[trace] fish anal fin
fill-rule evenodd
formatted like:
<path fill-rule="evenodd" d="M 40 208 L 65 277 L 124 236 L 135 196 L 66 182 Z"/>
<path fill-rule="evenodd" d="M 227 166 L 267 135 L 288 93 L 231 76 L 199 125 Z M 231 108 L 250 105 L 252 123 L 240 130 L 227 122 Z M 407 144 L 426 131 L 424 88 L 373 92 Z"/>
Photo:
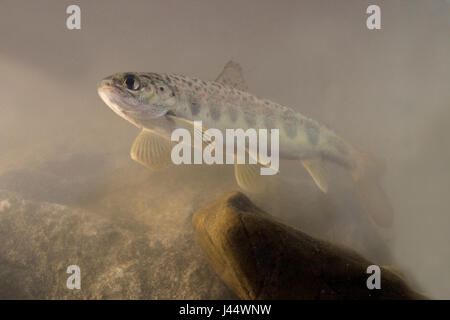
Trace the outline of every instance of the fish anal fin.
<path fill-rule="evenodd" d="M 240 65 L 236 62 L 230 60 L 225 66 L 223 70 L 220 74 L 215 81 L 227 86 L 243 91 L 247 91 L 248 87 L 244 79 L 242 69 Z"/>
<path fill-rule="evenodd" d="M 325 168 L 323 161 L 320 159 L 303 159 L 305 160 L 301 160 L 301 162 L 304 167 L 310 175 L 315 183 L 322 192 L 327 193 L 328 191 L 328 185 Z"/>
<path fill-rule="evenodd" d="M 172 164 L 171 157 L 171 153 L 172 145 L 171 141 L 148 130 L 144 129 L 136 138 L 132 146 L 130 154 L 132 159 L 141 164 L 149 168 L 154 169 L 161 169 L 168 166 L 168 165 Z"/>

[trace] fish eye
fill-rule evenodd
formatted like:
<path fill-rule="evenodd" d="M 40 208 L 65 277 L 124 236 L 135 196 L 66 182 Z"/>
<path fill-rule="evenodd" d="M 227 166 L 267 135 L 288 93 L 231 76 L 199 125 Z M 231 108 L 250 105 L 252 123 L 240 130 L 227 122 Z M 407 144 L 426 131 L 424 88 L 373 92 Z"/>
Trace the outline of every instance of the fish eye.
<path fill-rule="evenodd" d="M 140 88 L 140 84 L 139 80 L 136 76 L 132 75 L 126 75 L 124 78 L 124 85 L 130 90 L 137 90 Z"/>

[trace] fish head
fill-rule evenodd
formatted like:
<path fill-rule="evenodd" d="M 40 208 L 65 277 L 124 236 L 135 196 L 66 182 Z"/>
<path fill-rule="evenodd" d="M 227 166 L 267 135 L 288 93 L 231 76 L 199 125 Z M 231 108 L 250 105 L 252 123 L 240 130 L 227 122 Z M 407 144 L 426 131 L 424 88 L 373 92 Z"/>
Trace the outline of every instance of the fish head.
<path fill-rule="evenodd" d="M 146 127 L 154 121 L 164 116 L 172 110 L 176 104 L 176 97 L 174 88 L 168 84 L 164 77 L 155 73 L 145 73 L 128 72 L 124 73 L 117 73 L 102 80 L 98 87 L 98 94 L 107 105 L 117 114 L 128 121 L 139 127 Z"/>

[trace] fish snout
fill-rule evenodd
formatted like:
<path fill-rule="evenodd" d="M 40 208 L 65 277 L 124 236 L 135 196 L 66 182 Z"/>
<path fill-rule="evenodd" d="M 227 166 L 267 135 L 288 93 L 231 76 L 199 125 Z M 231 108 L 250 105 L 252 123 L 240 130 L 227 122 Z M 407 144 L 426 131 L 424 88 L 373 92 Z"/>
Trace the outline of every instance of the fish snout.
<path fill-rule="evenodd" d="M 105 78 L 99 82 L 97 87 L 98 91 L 99 91 L 106 88 L 114 86 L 113 85 L 113 77 L 111 76 L 106 78 Z"/>
<path fill-rule="evenodd" d="M 122 112 L 126 107 L 123 97 L 119 88 L 115 85 L 113 77 L 107 77 L 99 82 L 97 88 L 97 92 L 100 97 L 107 106 L 120 115 L 123 116 Z"/>

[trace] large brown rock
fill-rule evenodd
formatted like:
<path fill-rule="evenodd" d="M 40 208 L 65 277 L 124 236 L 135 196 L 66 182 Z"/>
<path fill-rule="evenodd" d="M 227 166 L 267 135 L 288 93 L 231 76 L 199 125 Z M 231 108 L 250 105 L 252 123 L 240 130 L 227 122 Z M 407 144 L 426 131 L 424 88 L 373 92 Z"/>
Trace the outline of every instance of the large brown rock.
<path fill-rule="evenodd" d="M 211 266 L 224 282 L 242 299 L 419 299 L 423 297 L 411 289 L 400 276 L 386 268 L 381 267 L 381 289 L 368 290 L 366 282 L 370 275 L 366 273 L 368 266 L 374 264 L 352 250 L 337 246 L 311 237 L 301 231 L 280 222 L 258 208 L 243 194 L 234 192 L 227 194 L 214 203 L 198 211 L 193 217 L 193 223 L 197 240 L 204 252 Z"/>

